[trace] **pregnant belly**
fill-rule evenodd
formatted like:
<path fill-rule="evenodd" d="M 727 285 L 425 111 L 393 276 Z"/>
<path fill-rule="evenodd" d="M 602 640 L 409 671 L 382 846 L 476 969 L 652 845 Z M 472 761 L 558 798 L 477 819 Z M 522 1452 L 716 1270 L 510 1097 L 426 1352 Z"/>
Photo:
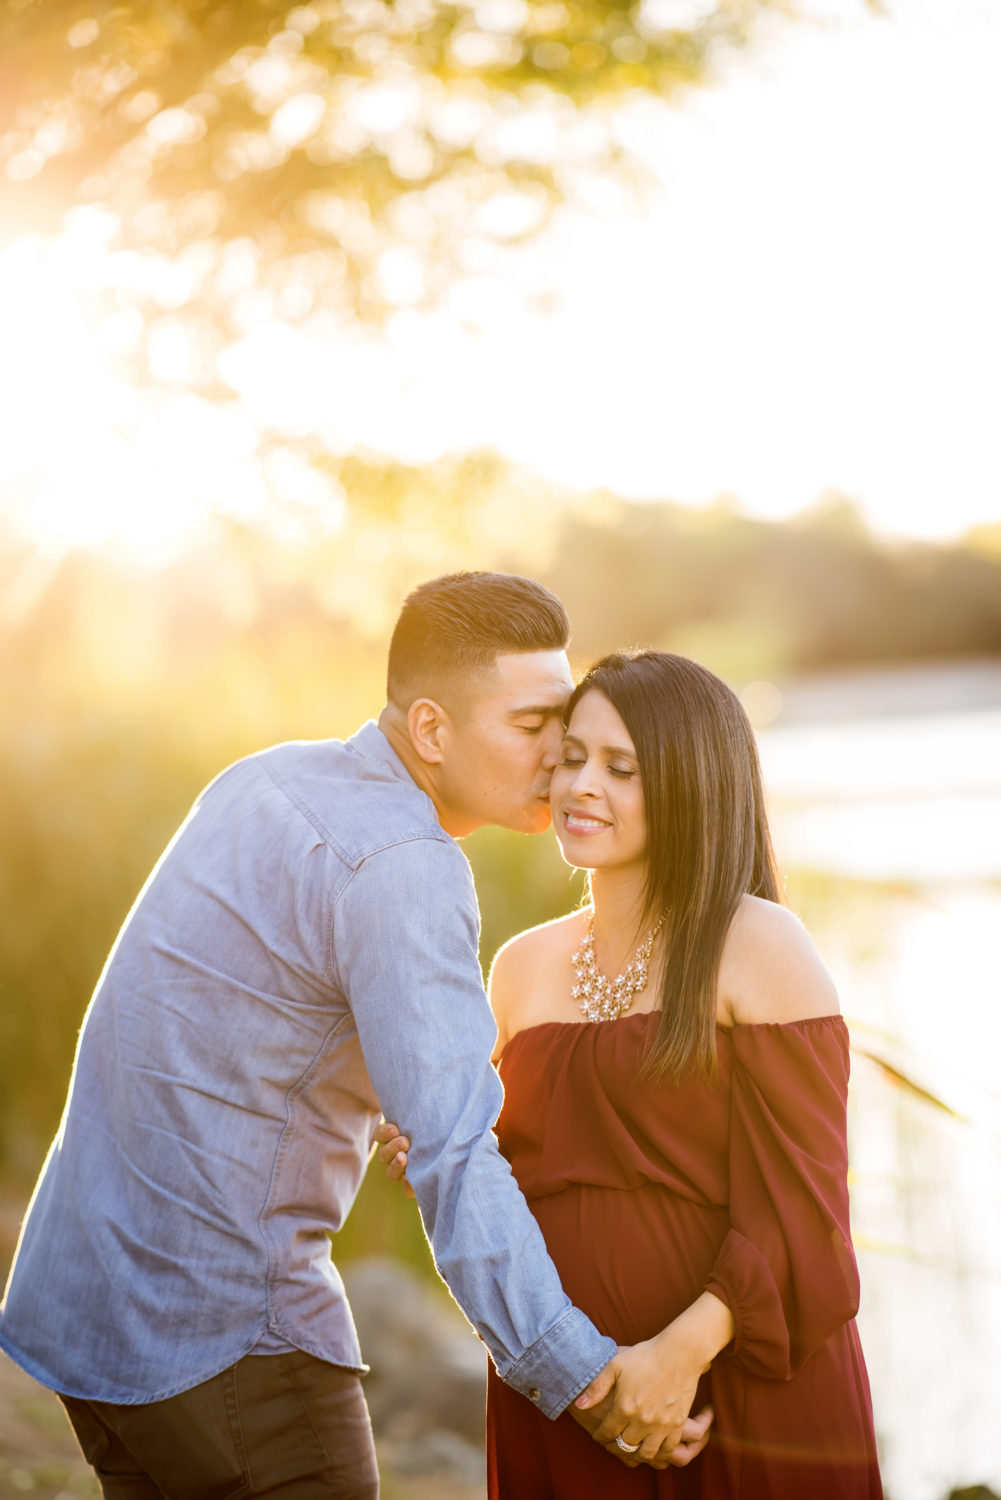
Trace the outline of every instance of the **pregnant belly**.
<path fill-rule="evenodd" d="M 725 1209 L 696 1204 L 654 1184 L 624 1191 L 575 1183 L 559 1193 L 529 1201 L 568 1297 L 604 1332 L 624 1345 L 654 1336 L 700 1294 L 730 1225 Z"/>

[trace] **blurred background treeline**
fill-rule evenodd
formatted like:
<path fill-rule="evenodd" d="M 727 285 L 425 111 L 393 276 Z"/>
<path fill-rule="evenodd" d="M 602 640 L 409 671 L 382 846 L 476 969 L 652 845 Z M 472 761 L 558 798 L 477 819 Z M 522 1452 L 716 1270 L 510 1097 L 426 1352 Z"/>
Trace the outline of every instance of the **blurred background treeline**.
<path fill-rule="evenodd" d="M 774 712 L 760 685 L 807 673 L 1001 655 L 1001 532 L 984 528 L 957 545 L 887 544 L 870 536 L 849 501 L 835 497 L 793 522 L 769 525 L 722 503 L 704 513 L 666 504 L 629 504 L 610 495 L 551 497 L 539 527 L 540 483 L 484 455 L 420 472 L 357 462 L 344 468 L 348 519 L 331 536 L 314 517 L 300 535 L 288 515 L 253 530 L 219 519 L 163 570 L 137 570 L 99 553 L 79 551 L 49 562 L 9 535 L 2 545 L 0 780 L 3 787 L 0 878 L 0 1152 L 9 1169 L 32 1171 L 58 1120 L 80 1017 L 115 933 L 153 862 L 202 785 L 229 761 L 279 739 L 345 735 L 382 705 L 384 653 L 394 612 L 407 587 L 437 571 L 468 565 L 535 572 L 564 598 L 574 623 L 573 654 L 577 668 L 619 644 L 643 644 L 693 654 L 741 689 L 754 684 L 748 707 L 760 718 Z M 484 901 L 484 960 L 512 932 L 542 918 L 570 897 L 534 841 L 483 835 L 468 846 L 490 898 Z"/>

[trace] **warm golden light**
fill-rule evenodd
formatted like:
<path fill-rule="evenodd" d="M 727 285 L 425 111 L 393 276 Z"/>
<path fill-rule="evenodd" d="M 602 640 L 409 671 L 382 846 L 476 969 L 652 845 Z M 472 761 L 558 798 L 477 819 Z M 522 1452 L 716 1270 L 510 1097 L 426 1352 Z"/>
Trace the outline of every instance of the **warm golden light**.
<path fill-rule="evenodd" d="M 115 358 L 138 337 L 137 317 L 126 310 L 102 318 L 94 294 L 107 279 L 109 258 L 85 222 L 53 242 L 22 240 L 0 256 L 0 324 L 4 331 L 0 394 L 6 418 L 0 469 L 6 513 L 44 552 L 57 554 L 70 547 L 113 545 L 139 561 L 156 562 L 180 548 L 207 514 L 219 509 L 248 517 L 264 502 L 265 486 L 255 455 L 260 433 L 236 406 L 221 408 L 182 389 L 136 388 L 126 380 Z M 164 376 L 171 374 L 170 329 L 154 350 Z"/>
<path fill-rule="evenodd" d="M 1001 1484 L 991 1387 L 1001 1342 L 997 946 L 1001 915 L 1001 451 L 998 446 L 1001 229 L 994 192 L 1001 125 L 1001 12 L 984 0 L 802 0 L 817 24 L 773 27 L 707 86 L 659 98 L 696 53 L 685 30 L 757 10 L 756 1 L 651 0 L 629 7 L 491 0 L 455 7 L 340 1 L 334 5 L 211 8 L 221 31 L 170 39 L 164 7 L 10 7 L 7 23 L 52 30 L 23 55 L 44 106 L 18 121 L 0 98 L 0 894 L 0 1158 L 28 1183 L 57 1117 L 82 1010 L 121 917 L 197 790 L 228 761 L 279 739 L 347 734 L 382 705 L 384 647 L 400 600 L 417 581 L 459 568 L 501 567 L 538 575 L 568 604 L 575 670 L 612 648 L 642 643 L 695 656 L 734 684 L 758 733 L 775 838 L 791 898 L 833 971 L 854 1038 L 851 1129 L 853 1215 L 864 1275 L 861 1313 L 889 1495 L 939 1500 L 955 1485 Z M 518 929 L 562 912 L 580 894 L 546 840 L 471 839 L 488 958 Z M 73 96 L 117 144 L 88 156 Z M 349 1226 L 352 1254 L 371 1249 L 364 1197 Z M 189 98 L 189 42 L 209 50 Z M 80 174 L 58 172 L 79 127 Z M 411 1253 L 386 1216 L 384 1249 Z"/>
<path fill-rule="evenodd" d="M 701 503 L 727 491 L 755 514 L 789 515 L 833 488 L 853 498 L 878 528 L 900 535 L 949 535 L 997 515 L 997 453 L 991 438 L 997 391 L 992 352 L 1001 340 L 998 223 L 981 185 L 991 177 L 990 143 L 1001 131 L 995 62 L 1001 55 L 1001 23 L 973 14 L 953 32 L 923 29 L 914 17 L 791 37 L 670 115 L 638 95 L 622 103 L 615 128 L 660 185 L 660 194 L 632 207 L 594 178 L 594 204 L 560 213 L 544 238 L 499 262 L 488 244 L 518 237 L 537 220 L 543 200 L 528 191 L 491 192 L 473 214 L 485 238 L 437 312 L 418 309 L 430 286 L 420 246 L 436 233 L 432 201 L 403 195 L 395 210 L 401 237 L 378 255 L 374 284 L 396 315 L 376 334 L 317 306 L 307 277 L 268 294 L 255 285 L 257 251 L 250 239 L 227 246 L 219 282 L 237 336 L 217 361 L 186 312 L 216 254 L 207 239 L 176 255 L 105 251 L 109 228 L 98 208 L 77 215 L 61 240 L 15 244 L 0 262 L 5 337 L 0 376 L 19 459 L 0 457 L 6 503 L 49 546 L 121 536 L 149 556 L 214 507 L 255 506 L 262 479 L 252 460 L 261 429 L 310 436 L 336 454 L 363 448 L 422 463 L 452 449 L 495 448 L 566 484 Z M 293 81 L 315 76 L 288 48 L 238 62 L 271 122 L 257 146 L 286 154 L 319 130 L 326 96 Z M 372 82 L 354 89 L 349 127 L 386 141 L 412 126 L 419 103 L 405 89 Z M 580 148 L 556 111 L 501 120 L 498 138 L 526 158 Z M 127 101 L 132 115 L 149 105 L 149 150 L 188 149 L 205 135 L 205 117 L 193 109 L 161 109 L 147 89 Z M 145 355 L 165 398 L 146 398 L 115 371 L 114 358 L 138 345 L 137 294 L 157 310 Z M 434 132 L 454 147 L 483 129 L 484 104 L 460 93 L 433 104 Z M 243 404 L 239 415 L 171 399 L 193 382 L 217 373 Z M 310 210 L 359 245 L 375 232 L 359 205 L 318 199 Z M 33 145 L 7 160 L 7 176 L 31 175 Z M 100 471 L 84 505 L 71 494 Z M 90 300 L 99 291 L 118 303 L 113 313 Z M 837 105 L 850 87 L 852 111 Z"/>

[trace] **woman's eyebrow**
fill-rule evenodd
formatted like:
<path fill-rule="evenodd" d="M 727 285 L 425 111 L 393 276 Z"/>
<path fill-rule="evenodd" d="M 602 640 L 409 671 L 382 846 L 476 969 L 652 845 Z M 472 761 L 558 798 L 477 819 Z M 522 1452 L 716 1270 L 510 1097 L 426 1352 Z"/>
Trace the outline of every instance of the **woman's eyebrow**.
<path fill-rule="evenodd" d="M 627 749 L 622 746 L 607 745 L 599 747 L 600 753 L 621 756 L 638 762 L 636 751 Z M 564 741 L 571 741 L 575 744 L 583 747 L 584 742 L 576 736 L 569 733 L 564 733 Z"/>

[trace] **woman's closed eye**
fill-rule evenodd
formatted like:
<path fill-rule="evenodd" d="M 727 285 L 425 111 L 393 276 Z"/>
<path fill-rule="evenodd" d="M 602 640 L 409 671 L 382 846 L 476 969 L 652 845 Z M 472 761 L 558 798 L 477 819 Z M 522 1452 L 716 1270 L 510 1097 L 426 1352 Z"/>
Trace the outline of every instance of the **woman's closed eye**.
<path fill-rule="evenodd" d="M 611 764 L 608 764 L 605 768 L 610 775 L 620 779 L 630 779 L 637 774 L 636 768 Z M 570 752 L 564 752 L 559 764 L 562 768 L 573 768 L 582 766 L 586 764 L 586 757 Z"/>

